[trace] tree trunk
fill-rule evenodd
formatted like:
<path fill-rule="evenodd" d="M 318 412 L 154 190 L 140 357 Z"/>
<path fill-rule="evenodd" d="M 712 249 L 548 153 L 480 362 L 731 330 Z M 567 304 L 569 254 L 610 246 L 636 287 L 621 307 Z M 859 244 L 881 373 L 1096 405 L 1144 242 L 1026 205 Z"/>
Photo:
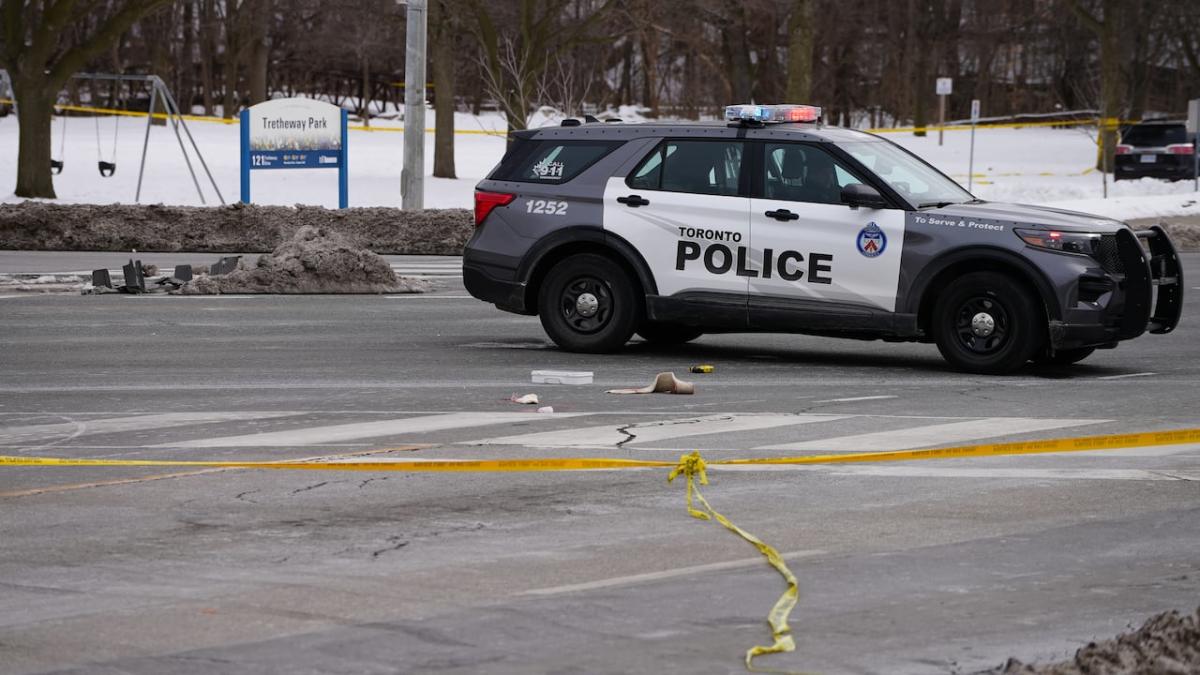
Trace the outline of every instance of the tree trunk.
<path fill-rule="evenodd" d="M 52 113 L 58 87 L 48 82 L 39 73 L 30 78 L 18 76 L 13 79 L 14 94 L 19 106 L 19 144 L 17 182 L 14 195 L 26 198 L 56 199 L 50 167 Z"/>
<path fill-rule="evenodd" d="M 370 121 L 371 81 L 369 62 L 369 57 L 364 53 L 361 58 L 360 97 L 359 113 L 364 126 L 369 127 Z"/>
<path fill-rule="evenodd" d="M 215 62 L 217 25 L 214 21 L 213 0 L 201 0 L 201 22 L 200 26 L 201 60 L 201 84 L 205 115 L 212 116 L 214 111 L 214 80 L 213 71 Z"/>
<path fill-rule="evenodd" d="M 1121 68 L 1121 37 L 1119 27 L 1120 0 L 1104 0 L 1104 17 L 1100 33 L 1101 49 L 1101 141 L 1102 153 L 1098 160 L 1097 169 L 1109 173 L 1113 172 L 1115 149 L 1117 137 L 1117 120 L 1120 116 L 1122 99 L 1124 91 Z"/>
<path fill-rule="evenodd" d="M 794 103 L 806 103 L 810 101 L 813 68 L 814 32 L 810 0 L 794 0 L 792 11 L 788 23 L 789 42 L 788 47 L 788 65 L 786 95 L 786 101 Z"/>
<path fill-rule="evenodd" d="M 251 43 L 248 55 L 247 74 L 249 102 L 252 105 L 266 101 L 268 97 L 268 81 L 269 47 L 268 34 L 271 6 L 269 0 L 258 0 L 250 6 L 251 16 Z"/>
<path fill-rule="evenodd" d="M 435 108 L 435 134 L 433 176 L 443 178 L 457 178 L 454 157 L 455 67 L 455 37 L 449 14 L 440 0 L 434 0 L 430 4 L 430 23 L 432 42 L 432 72 Z"/>

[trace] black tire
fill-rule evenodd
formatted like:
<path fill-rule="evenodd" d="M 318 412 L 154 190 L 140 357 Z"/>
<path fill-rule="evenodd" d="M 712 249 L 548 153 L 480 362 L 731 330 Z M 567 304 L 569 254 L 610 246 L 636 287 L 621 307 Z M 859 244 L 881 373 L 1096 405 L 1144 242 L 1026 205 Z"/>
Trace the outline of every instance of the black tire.
<path fill-rule="evenodd" d="M 1034 359 L 1036 363 L 1046 365 L 1070 365 L 1083 360 L 1089 356 L 1096 350 L 1093 346 L 1073 349 L 1058 350 L 1051 354 L 1046 353 Z"/>
<path fill-rule="evenodd" d="M 696 339 L 703 335 L 703 331 L 698 328 L 677 324 L 645 321 L 637 330 L 637 334 L 649 343 L 656 345 L 677 345 L 686 343 Z"/>
<path fill-rule="evenodd" d="M 1020 368 L 1042 350 L 1045 339 L 1045 320 L 1041 304 L 1025 286 L 1007 275 L 996 272 L 974 272 L 955 279 L 936 300 L 931 323 L 934 339 L 943 357 L 960 371 L 984 374 L 1005 374 Z"/>
<path fill-rule="evenodd" d="M 630 338 L 642 319 L 644 300 L 639 289 L 622 266 L 610 259 L 596 254 L 576 254 L 559 261 L 547 274 L 539 290 L 538 308 L 543 329 L 560 348 L 571 352 L 604 353 L 619 350 Z"/>

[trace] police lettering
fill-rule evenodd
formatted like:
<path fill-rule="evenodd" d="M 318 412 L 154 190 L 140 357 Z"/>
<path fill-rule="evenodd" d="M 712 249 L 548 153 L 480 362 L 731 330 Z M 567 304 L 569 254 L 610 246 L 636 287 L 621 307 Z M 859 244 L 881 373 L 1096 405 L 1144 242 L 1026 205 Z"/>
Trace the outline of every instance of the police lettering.
<path fill-rule="evenodd" d="M 768 279 L 775 275 L 786 281 L 798 281 L 806 279 L 808 283 L 821 284 L 832 284 L 832 254 L 810 253 L 807 258 L 797 251 L 785 250 L 776 255 L 772 248 L 763 249 L 761 278 Z M 723 274 L 733 270 L 736 276 L 755 278 L 760 277 L 760 271 L 751 267 L 749 258 L 750 252 L 746 246 L 738 246 L 735 250 L 723 244 L 711 243 L 704 250 L 698 242 L 681 240 L 677 244 L 676 268 L 679 272 L 685 270 L 688 261 L 702 261 L 705 268 L 710 274 Z"/>

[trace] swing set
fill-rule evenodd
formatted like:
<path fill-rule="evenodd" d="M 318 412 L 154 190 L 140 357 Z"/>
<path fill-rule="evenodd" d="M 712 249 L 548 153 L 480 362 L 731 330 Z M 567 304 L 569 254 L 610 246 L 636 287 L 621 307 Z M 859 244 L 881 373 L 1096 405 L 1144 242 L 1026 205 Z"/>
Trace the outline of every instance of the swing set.
<path fill-rule="evenodd" d="M 127 84 L 130 97 L 138 84 L 148 86 L 150 98 L 134 202 L 139 202 L 143 183 L 150 131 L 156 117 L 164 117 L 172 129 L 202 205 L 208 203 L 183 139 L 185 135 L 221 205 L 226 203 L 198 147 L 174 98 L 161 79 L 155 75 L 131 75 L 96 73 L 81 73 L 71 76 L 75 79 L 90 81 L 94 92 L 97 82 L 109 82 L 116 97 Z M 120 117 L 130 114 L 124 110 L 109 111 L 113 121 L 111 152 L 106 156 L 103 149 L 104 142 L 99 113 L 93 116 L 96 133 L 97 166 L 100 177 L 111 178 L 117 170 L 117 152 L 120 128 Z M 60 141 L 58 157 L 50 159 L 50 172 L 57 176 L 65 171 L 67 112 L 74 107 L 62 102 L 55 105 L 60 117 Z M 12 91 L 8 75 L 4 70 L 0 70 L 0 93 L 5 89 Z M 16 99 L 11 93 L 8 98 L 13 101 L 11 110 L 19 116 Z M 87 109 L 95 114 L 105 111 Z"/>

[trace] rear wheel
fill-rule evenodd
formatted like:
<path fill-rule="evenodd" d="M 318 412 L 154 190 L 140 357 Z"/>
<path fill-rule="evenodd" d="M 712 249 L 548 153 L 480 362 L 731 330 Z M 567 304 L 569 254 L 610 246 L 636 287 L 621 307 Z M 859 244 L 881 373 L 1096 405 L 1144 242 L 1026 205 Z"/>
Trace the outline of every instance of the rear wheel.
<path fill-rule="evenodd" d="M 1057 350 L 1052 354 L 1045 354 L 1034 359 L 1036 363 L 1047 365 L 1068 365 L 1076 363 L 1088 357 L 1096 350 L 1093 346 L 1073 349 Z"/>
<path fill-rule="evenodd" d="M 642 299 L 638 295 L 637 288 L 626 271 L 617 263 L 603 256 L 594 254 L 576 254 L 561 260 L 548 273 L 540 288 L 538 305 L 541 322 L 549 337 L 560 347 L 569 351 L 599 353 L 616 351 L 628 341 L 642 317 Z"/>
<path fill-rule="evenodd" d="M 700 329 L 678 324 L 646 321 L 637 330 L 637 334 L 648 342 L 657 345 L 676 345 L 685 343 L 700 337 L 704 332 Z"/>
<path fill-rule="evenodd" d="M 932 320 L 933 336 L 943 357 L 958 369 L 972 373 L 999 374 L 1011 372 L 1028 362 L 1042 347 L 1044 340 L 1044 319 L 1038 302 L 1024 286 L 1005 274 L 994 272 L 975 272 L 955 279 L 947 290 L 940 295 L 935 303 Z"/>

